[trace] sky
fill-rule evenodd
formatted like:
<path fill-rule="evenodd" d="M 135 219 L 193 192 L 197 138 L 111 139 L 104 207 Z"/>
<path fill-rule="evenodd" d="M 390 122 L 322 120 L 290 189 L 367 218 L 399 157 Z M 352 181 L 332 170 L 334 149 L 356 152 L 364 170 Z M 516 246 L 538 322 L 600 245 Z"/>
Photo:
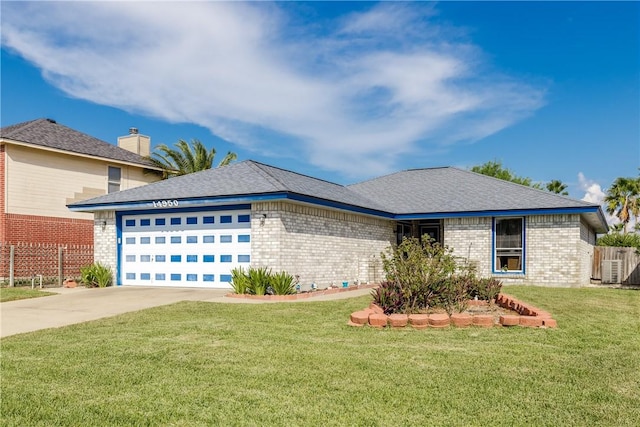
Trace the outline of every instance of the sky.
<path fill-rule="evenodd" d="M 604 192 L 618 176 L 637 177 L 640 164 L 640 2 L 276 2 L 1 2 L 1 98 L 0 121 L 2 126 L 44 117 L 114 144 L 132 126 L 151 138 L 152 146 L 197 138 L 217 151 L 220 160 L 228 150 L 237 153 L 239 160 L 251 159 L 341 184 L 350 184 L 404 169 L 449 166 L 466 168 L 497 160 L 516 174 L 543 183 L 556 178 L 566 183 L 571 197 L 601 204 Z"/>

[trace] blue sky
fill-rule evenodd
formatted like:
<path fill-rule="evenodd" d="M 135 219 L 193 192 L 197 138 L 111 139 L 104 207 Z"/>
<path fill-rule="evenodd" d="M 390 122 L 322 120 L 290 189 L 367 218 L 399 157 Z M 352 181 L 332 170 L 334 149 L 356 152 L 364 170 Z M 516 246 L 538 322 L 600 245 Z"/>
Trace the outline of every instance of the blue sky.
<path fill-rule="evenodd" d="M 196 137 L 221 153 L 236 151 L 240 160 L 252 159 L 343 184 L 351 183 L 407 168 L 454 166 L 466 168 L 497 159 L 517 174 L 542 182 L 557 178 L 568 184 L 571 197 L 597 202 L 616 176 L 637 176 L 640 156 L 640 2 L 388 2 L 380 3 L 358 2 L 213 2 L 2 2 L 1 126 L 46 116 L 68 126 L 113 143 L 133 126 L 152 138 L 152 145 Z"/>

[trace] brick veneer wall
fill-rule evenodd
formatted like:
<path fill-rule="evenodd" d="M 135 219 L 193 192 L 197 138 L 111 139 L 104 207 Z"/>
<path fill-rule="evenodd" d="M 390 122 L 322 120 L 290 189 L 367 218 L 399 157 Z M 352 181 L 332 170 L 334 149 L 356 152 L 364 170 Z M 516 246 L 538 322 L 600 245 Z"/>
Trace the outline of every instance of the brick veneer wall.
<path fill-rule="evenodd" d="M 93 245 L 93 221 L 89 220 L 29 215 L 11 214 L 3 214 L 4 230 L 3 243 L 32 243 L 49 244 L 72 245 Z"/>
<path fill-rule="evenodd" d="M 466 217 L 464 218 L 449 218 L 445 219 L 443 224 L 444 232 L 443 241 L 444 245 L 452 249 L 455 256 L 469 261 L 476 265 L 478 274 L 484 277 L 488 277 L 491 272 L 492 220 L 490 217 Z"/>
<path fill-rule="evenodd" d="M 444 219 L 444 244 L 453 250 L 455 256 L 468 259 L 477 264 L 479 275 L 486 277 L 492 275 L 500 279 L 506 284 L 519 284 L 553 286 L 583 286 L 589 284 L 595 235 L 588 225 L 584 224 L 578 214 L 565 214 L 561 215 L 534 215 L 526 217 L 525 274 L 493 274 L 491 270 L 492 266 L 492 217 Z"/>
<path fill-rule="evenodd" d="M 94 258 L 95 262 L 99 262 L 104 265 L 110 267 L 115 275 L 117 264 L 117 240 L 115 218 L 115 211 L 97 211 L 94 215 L 93 227 L 94 241 Z"/>
<path fill-rule="evenodd" d="M 383 280 L 383 272 L 379 254 L 386 250 L 395 239 L 395 225 L 393 221 L 380 219 L 328 209 L 286 202 L 262 202 L 252 204 L 252 265 L 270 267 L 275 271 L 284 270 L 294 275 L 299 275 L 300 283 L 304 285 L 314 283 L 321 289 L 333 284 L 340 285 L 343 281 L 354 282 L 378 282 Z M 266 214 L 263 225 L 261 217 Z"/>

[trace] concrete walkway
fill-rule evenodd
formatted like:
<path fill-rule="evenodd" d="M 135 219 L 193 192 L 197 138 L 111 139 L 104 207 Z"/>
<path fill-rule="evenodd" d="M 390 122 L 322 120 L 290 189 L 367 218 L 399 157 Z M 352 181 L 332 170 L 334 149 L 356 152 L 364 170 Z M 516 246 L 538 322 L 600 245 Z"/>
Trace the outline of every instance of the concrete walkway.
<path fill-rule="evenodd" d="M 214 289 L 136 287 L 113 287 L 99 289 L 77 288 L 53 288 L 44 290 L 57 293 L 57 295 L 0 303 L 0 338 L 43 329 L 59 327 L 84 322 L 182 301 L 204 301 L 208 302 L 256 304 L 273 302 L 267 301 L 232 298 L 224 297 L 230 290 Z M 371 289 L 361 289 L 352 291 L 292 301 L 290 302 L 303 302 L 324 301 L 348 298 L 369 294 Z"/>

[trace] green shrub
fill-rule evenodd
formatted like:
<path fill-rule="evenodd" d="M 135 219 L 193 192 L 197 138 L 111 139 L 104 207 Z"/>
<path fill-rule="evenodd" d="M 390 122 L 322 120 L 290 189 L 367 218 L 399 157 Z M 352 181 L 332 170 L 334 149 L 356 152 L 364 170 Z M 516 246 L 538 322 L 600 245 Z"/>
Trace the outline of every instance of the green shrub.
<path fill-rule="evenodd" d="M 469 299 L 478 295 L 478 299 L 489 300 L 496 297 L 501 288 L 501 282 L 495 279 L 480 279 L 476 277 L 474 269 L 464 265 L 457 265 L 451 251 L 425 236 L 421 241 L 416 238 L 405 238 L 400 245 L 381 255 L 387 281 L 372 292 L 373 299 L 387 314 L 423 312 L 432 308 L 443 308 L 450 314 L 454 311 L 465 311 Z"/>
<path fill-rule="evenodd" d="M 605 235 L 597 239 L 597 245 L 600 246 L 627 247 L 631 247 L 635 248 L 637 252 L 640 252 L 640 234 L 632 233 L 627 233 L 625 234 L 617 232 L 613 232 Z"/>
<path fill-rule="evenodd" d="M 294 294 L 296 291 L 297 278 L 284 271 L 276 273 L 272 273 L 267 267 L 261 267 L 257 268 L 251 267 L 246 271 L 241 268 L 236 268 L 231 271 L 232 279 L 231 284 L 236 294 L 244 294 L 263 295 L 267 294 L 284 295 Z"/>
<path fill-rule="evenodd" d="M 249 267 L 248 272 L 249 282 L 247 290 L 249 291 L 248 293 L 256 295 L 265 295 L 271 283 L 271 270 L 266 267 L 261 267 L 257 268 Z"/>
<path fill-rule="evenodd" d="M 249 279 L 248 274 L 244 271 L 242 267 L 237 267 L 239 268 L 234 268 L 231 272 L 232 280 L 230 283 L 233 289 L 236 294 L 244 294 L 249 292 L 247 292 L 249 285 Z"/>
<path fill-rule="evenodd" d="M 380 284 L 381 285 L 372 291 L 373 302 L 383 309 L 386 314 L 400 313 L 404 311 L 405 305 L 403 288 L 398 282 L 392 281 L 387 281 Z"/>
<path fill-rule="evenodd" d="M 297 279 L 288 273 L 284 271 L 280 272 L 271 274 L 270 285 L 275 295 L 290 295 L 296 293 L 295 285 L 297 284 Z"/>
<path fill-rule="evenodd" d="M 110 268 L 99 263 L 95 263 L 91 265 L 82 267 L 80 268 L 81 277 L 80 282 L 87 287 L 99 287 L 101 288 L 111 286 L 113 282 L 113 274 Z"/>

